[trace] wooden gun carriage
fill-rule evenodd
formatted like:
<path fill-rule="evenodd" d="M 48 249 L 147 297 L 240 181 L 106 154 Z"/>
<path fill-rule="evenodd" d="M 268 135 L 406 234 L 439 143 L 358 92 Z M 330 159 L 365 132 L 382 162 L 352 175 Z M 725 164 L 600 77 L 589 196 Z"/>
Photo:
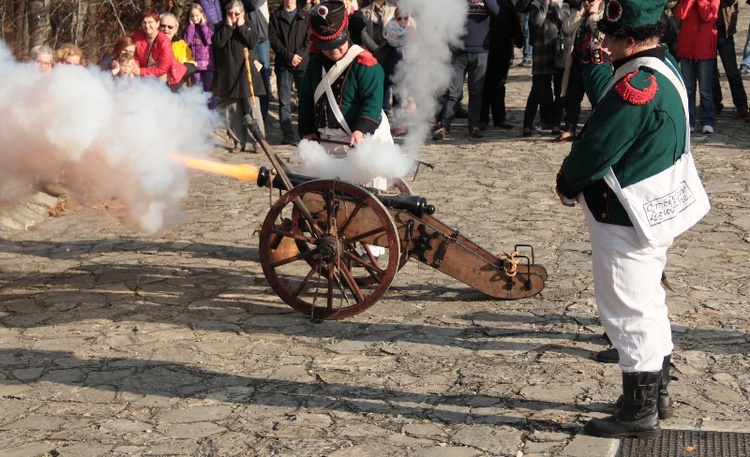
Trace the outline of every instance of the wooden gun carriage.
<path fill-rule="evenodd" d="M 282 300 L 295 309 L 315 319 L 338 319 L 352 316 L 374 305 L 389 289 L 397 272 L 411 257 L 496 299 L 516 299 L 534 296 L 542 290 L 547 277 L 546 269 L 535 263 L 533 246 L 516 244 L 513 253 L 496 256 L 434 217 L 435 207 L 428 204 L 425 198 L 410 194 L 407 185 L 396 186 L 393 192 L 386 192 L 339 180 L 309 178 L 288 172 L 255 127 L 250 127 L 273 165 L 273 170 L 261 168 L 257 180 L 258 185 L 277 188 L 285 192 L 271 207 L 261 226 L 259 247 L 261 264 L 269 284 Z"/>

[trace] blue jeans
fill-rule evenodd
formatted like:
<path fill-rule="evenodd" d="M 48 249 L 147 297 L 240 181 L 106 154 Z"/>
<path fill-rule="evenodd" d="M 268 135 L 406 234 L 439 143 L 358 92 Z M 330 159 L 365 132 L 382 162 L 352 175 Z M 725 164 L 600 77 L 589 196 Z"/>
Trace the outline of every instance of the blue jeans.
<path fill-rule="evenodd" d="M 523 60 L 532 61 L 532 48 L 530 44 L 530 37 L 529 16 L 528 12 L 523 14 L 523 23 L 524 27 L 523 32 L 523 37 L 524 41 L 523 48 Z"/>
<path fill-rule="evenodd" d="M 453 75 L 449 86 L 447 99 L 442 109 L 441 116 L 442 127 L 450 132 L 455 115 L 456 104 L 461 100 L 466 73 L 469 73 L 468 87 L 469 99 L 468 110 L 469 114 L 468 121 L 469 132 L 478 127 L 482 100 L 482 92 L 487 65 L 487 53 L 472 53 L 458 50 L 453 53 L 452 59 Z"/>
<path fill-rule="evenodd" d="M 261 76 L 266 93 L 266 96 L 260 96 L 261 113 L 264 120 L 267 118 L 270 106 L 271 87 L 270 82 L 271 67 L 270 62 L 270 40 L 266 40 L 258 43 L 256 50 L 259 60 L 263 67 L 260 71 Z"/>
<path fill-rule="evenodd" d="M 277 87 L 279 99 L 279 116 L 281 129 L 284 136 L 294 136 L 292 125 L 291 101 L 292 89 L 292 83 L 296 87 L 298 91 L 302 83 L 304 72 L 303 70 L 297 70 L 281 69 L 277 68 L 275 71 L 277 80 Z"/>
<path fill-rule="evenodd" d="M 723 34 L 719 32 L 717 47 L 717 51 L 723 65 L 730 88 L 733 103 L 736 109 L 743 108 L 748 106 L 747 101 L 747 97 L 740 72 L 737 66 L 736 58 L 735 43 L 733 37 L 725 38 Z M 721 89 L 719 81 L 718 62 L 717 63 L 712 80 L 712 86 L 713 104 L 719 106 L 722 102 L 722 98 Z"/>
<path fill-rule="evenodd" d="M 748 30 L 746 41 L 744 48 L 742 62 L 741 60 L 740 66 L 741 68 L 750 70 L 750 30 Z"/>
<path fill-rule="evenodd" d="M 680 61 L 680 66 L 686 88 L 688 99 L 690 126 L 695 126 L 696 88 L 699 84 L 700 101 L 699 120 L 702 126 L 714 126 L 715 118 L 714 105 L 712 93 L 711 83 L 715 65 L 715 59 L 692 60 L 683 57 Z"/>

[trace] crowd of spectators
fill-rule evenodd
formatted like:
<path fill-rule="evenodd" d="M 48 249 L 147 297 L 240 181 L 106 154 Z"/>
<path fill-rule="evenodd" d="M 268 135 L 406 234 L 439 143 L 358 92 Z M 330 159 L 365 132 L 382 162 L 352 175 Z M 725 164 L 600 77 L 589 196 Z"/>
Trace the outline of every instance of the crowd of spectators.
<path fill-rule="evenodd" d="M 224 111 L 233 152 L 259 148 L 241 121 L 248 115 L 263 127 L 269 120 L 272 67 L 275 73 L 282 144 L 296 144 L 299 138 L 293 125 L 294 92 L 302 80 L 310 55 L 317 50 L 309 28 L 309 13 L 321 0 L 283 0 L 279 8 L 270 12 L 267 0 L 198 0 L 193 4 L 178 0 L 171 11 L 160 12 L 149 8 L 141 11 L 139 28 L 117 40 L 111 51 L 97 60 L 99 67 L 116 78 L 149 77 L 162 81 L 176 92 L 186 85 L 196 85 L 211 93 L 210 108 Z M 610 82 L 612 71 L 596 23 L 603 16 L 605 0 L 467 0 L 466 33 L 452 52 L 452 78 L 446 91 L 441 97 L 432 132 L 433 140 L 448 139 L 456 118 L 468 118 L 468 136 L 480 138 L 489 127 L 513 129 L 505 108 L 505 86 L 515 47 L 523 51 L 518 66 L 530 68 L 531 80 L 520 132 L 523 137 L 546 129 L 554 136 L 553 141 L 574 140 L 585 95 L 592 108 Z M 688 93 L 691 129 L 699 125 L 702 133 L 711 134 L 715 131 L 716 114 L 723 110 L 717 53 L 729 83 L 732 102 L 739 117 L 750 117 L 742 75 L 750 72 L 750 33 L 739 66 L 735 49 L 738 4 L 737 0 L 682 0 L 667 2 L 662 19 L 664 44 L 678 61 Z M 410 11 L 400 9 L 396 0 L 346 0 L 350 41 L 372 52 L 386 72 L 383 109 L 390 119 L 394 135 L 404 134 L 408 126 L 397 116 L 407 103 L 406 94 L 391 91 L 396 68 L 402 60 L 409 34 L 417 26 Z M 55 64 L 87 65 L 83 51 L 73 44 L 64 44 L 55 51 L 44 45 L 33 47 L 28 61 L 42 72 L 49 72 Z M 462 107 L 465 87 L 468 93 L 468 111 Z"/>

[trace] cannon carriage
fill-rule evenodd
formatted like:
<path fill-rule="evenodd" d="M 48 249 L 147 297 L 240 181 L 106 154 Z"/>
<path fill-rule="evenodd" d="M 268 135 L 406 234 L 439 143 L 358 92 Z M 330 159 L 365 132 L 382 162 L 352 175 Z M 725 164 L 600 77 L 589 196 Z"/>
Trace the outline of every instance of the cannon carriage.
<path fill-rule="evenodd" d="M 279 188 L 283 193 L 271 207 L 261 226 L 259 247 L 261 266 L 270 286 L 286 304 L 314 319 L 339 319 L 352 316 L 374 305 L 387 291 L 393 282 L 397 271 L 413 258 L 496 299 L 518 299 L 533 296 L 542 290 L 547 277 L 546 269 L 536 263 L 532 245 L 516 245 L 511 253 L 492 254 L 434 216 L 436 209 L 423 197 L 412 195 L 404 182 L 387 192 L 336 179 L 318 179 L 289 173 L 264 141 L 260 142 L 273 165 L 272 169 L 261 168 L 257 180 L 258 186 Z"/>

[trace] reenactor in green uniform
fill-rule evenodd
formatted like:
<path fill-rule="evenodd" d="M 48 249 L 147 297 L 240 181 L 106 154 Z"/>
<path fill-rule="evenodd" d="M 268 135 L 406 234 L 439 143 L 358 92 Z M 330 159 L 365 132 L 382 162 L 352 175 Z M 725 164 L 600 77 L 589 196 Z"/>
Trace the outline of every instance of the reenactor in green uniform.
<path fill-rule="evenodd" d="M 328 1 L 310 10 L 310 26 L 312 30 L 313 46 L 319 50 L 312 55 L 304 76 L 303 83 L 299 90 L 299 115 L 298 124 L 300 138 L 322 142 L 325 147 L 327 142 L 334 146 L 343 143 L 353 146 L 361 142 L 366 134 L 372 134 L 374 140 L 386 143 L 393 143 L 387 119 L 382 110 L 384 71 L 372 54 L 360 47 L 350 43 L 347 27 L 348 19 L 344 3 L 339 1 Z"/>
<path fill-rule="evenodd" d="M 639 236 L 625 208 L 606 181 L 612 173 L 623 188 L 653 176 L 671 167 L 686 152 L 687 126 L 686 113 L 682 98 L 684 91 L 679 71 L 659 42 L 661 27 L 657 24 L 666 0 L 608 0 L 605 6 L 605 17 L 597 25 L 605 35 L 603 46 L 610 53 L 615 73 L 610 88 L 602 97 L 563 163 L 557 178 L 557 192 L 564 206 L 573 206 L 577 201 L 583 206 L 591 241 L 595 294 L 600 317 L 605 330 L 619 354 L 623 393 L 614 416 L 589 421 L 584 428 L 588 434 L 605 437 L 654 437 L 662 433 L 658 421 L 673 416 L 672 403 L 667 390 L 671 354 L 673 347 L 664 290 L 660 282 L 672 240 L 645 244 Z"/>

